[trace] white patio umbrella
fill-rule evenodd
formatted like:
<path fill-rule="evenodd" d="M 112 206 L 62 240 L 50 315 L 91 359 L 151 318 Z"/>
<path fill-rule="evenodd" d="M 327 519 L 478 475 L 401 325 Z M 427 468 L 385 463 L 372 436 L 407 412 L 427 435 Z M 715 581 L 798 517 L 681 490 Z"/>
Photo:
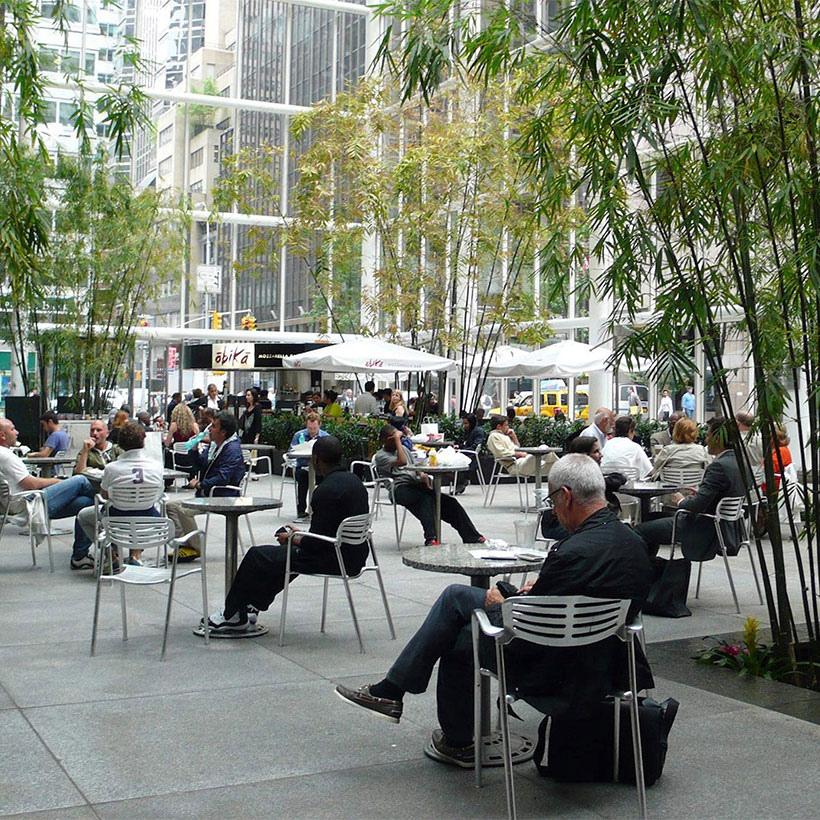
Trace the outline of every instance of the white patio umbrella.
<path fill-rule="evenodd" d="M 513 377 L 550 377 L 555 378 L 576 377 L 584 373 L 612 370 L 612 366 L 609 362 L 614 350 L 602 347 L 591 347 L 586 344 L 569 340 L 565 340 L 528 353 L 506 365 L 501 365 L 490 370 L 491 375 Z M 642 361 L 637 363 L 640 369 L 644 369 L 647 363 Z M 619 370 L 629 370 L 628 365 L 621 363 Z"/>
<path fill-rule="evenodd" d="M 411 348 L 397 345 L 374 338 L 368 338 L 330 345 L 307 352 L 282 358 L 284 368 L 318 370 L 329 372 L 382 373 L 434 371 L 438 372 L 451 371 L 459 367 L 456 361 Z"/>

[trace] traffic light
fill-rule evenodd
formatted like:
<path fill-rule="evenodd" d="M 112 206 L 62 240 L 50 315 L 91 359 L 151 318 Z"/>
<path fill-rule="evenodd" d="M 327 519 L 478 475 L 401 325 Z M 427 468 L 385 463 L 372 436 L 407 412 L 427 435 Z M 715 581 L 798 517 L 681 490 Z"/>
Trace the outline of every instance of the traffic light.
<path fill-rule="evenodd" d="M 256 330 L 256 317 L 252 315 L 248 314 L 243 316 L 241 320 L 241 324 L 242 330 L 248 331 L 252 331 Z"/>
<path fill-rule="evenodd" d="M 223 319 L 221 313 L 217 311 L 212 311 L 211 328 L 214 329 L 222 329 L 222 323 Z"/>
<path fill-rule="evenodd" d="M 241 322 L 241 327 L 243 331 L 247 331 L 249 328 L 249 322 L 250 316 L 246 315 L 242 317 Z"/>

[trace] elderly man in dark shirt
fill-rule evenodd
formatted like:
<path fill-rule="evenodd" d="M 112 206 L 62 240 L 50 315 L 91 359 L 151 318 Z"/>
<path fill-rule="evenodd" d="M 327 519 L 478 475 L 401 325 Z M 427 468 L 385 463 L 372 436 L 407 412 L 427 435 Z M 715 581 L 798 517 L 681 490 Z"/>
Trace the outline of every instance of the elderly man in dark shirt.
<path fill-rule="evenodd" d="M 355 690 L 339 685 L 335 690 L 342 699 L 390 722 L 400 722 L 404 694 L 425 692 L 436 662 L 440 660 L 437 690 L 438 719 L 441 728 L 433 731 L 430 755 L 440 761 L 464 767 L 473 767 L 473 661 L 470 623 L 473 609 L 485 607 L 492 622 L 500 624 L 502 595 L 496 588 L 488 591 L 469 586 L 452 585 L 443 592 L 415 636 L 410 641 L 382 681 Z M 548 481 L 558 519 L 571 534 L 557 543 L 547 557 L 537 580 L 519 592 L 531 595 L 584 595 L 603 598 L 632 599 L 630 618 L 638 613 L 652 582 L 652 569 L 642 541 L 607 508 L 603 475 L 593 460 L 581 454 L 565 456 L 553 466 Z M 507 678 L 511 689 L 547 695 L 560 694 L 579 701 L 599 699 L 625 682 L 625 647 L 616 636 L 592 648 L 558 649 L 514 641 L 507 651 Z M 491 639 L 482 639 L 482 664 L 494 669 Z M 646 664 L 642 664 L 641 688 L 653 685 Z"/>
<path fill-rule="evenodd" d="M 339 440 L 331 435 L 316 439 L 312 454 L 315 470 L 324 480 L 315 489 L 313 497 L 313 514 L 309 532 L 294 535 L 291 562 L 291 582 L 300 572 L 340 574 L 334 545 L 310 538 L 310 533 L 335 537 L 338 527 L 345 518 L 369 513 L 368 493 L 361 480 L 341 466 L 342 449 Z M 245 556 L 226 598 L 224 610 L 209 617 L 211 631 L 227 633 L 240 633 L 249 630 L 257 611 L 266 610 L 284 587 L 288 537 L 294 528 L 287 526 L 277 532 L 278 544 L 252 547 Z M 368 544 L 350 545 L 342 544 L 342 552 L 347 573 L 356 574 L 365 565 L 369 551 Z"/>

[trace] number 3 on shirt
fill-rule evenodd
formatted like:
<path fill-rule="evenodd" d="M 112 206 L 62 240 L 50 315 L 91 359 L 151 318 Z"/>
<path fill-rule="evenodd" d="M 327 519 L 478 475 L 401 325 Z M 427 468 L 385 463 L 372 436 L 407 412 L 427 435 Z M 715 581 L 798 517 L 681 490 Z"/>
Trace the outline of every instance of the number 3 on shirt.
<path fill-rule="evenodd" d="M 136 484 L 140 484 L 144 483 L 144 472 L 142 468 L 132 468 L 132 474 L 135 476 L 132 483 Z"/>

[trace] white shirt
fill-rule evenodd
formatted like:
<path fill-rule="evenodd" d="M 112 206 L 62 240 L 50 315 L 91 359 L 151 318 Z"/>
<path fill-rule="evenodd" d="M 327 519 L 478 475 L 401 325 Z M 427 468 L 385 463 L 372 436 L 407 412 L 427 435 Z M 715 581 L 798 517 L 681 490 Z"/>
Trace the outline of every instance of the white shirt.
<path fill-rule="evenodd" d="M 139 484 L 153 487 L 156 491 L 154 501 L 147 506 L 151 506 L 162 497 L 164 490 L 163 466 L 147 454 L 143 448 L 122 452 L 116 461 L 109 463 L 104 469 L 101 485 L 102 489 L 108 492 L 114 487 L 124 487 Z M 127 510 L 140 510 L 147 509 L 145 504 L 121 503 L 116 505 L 118 509 Z"/>
<path fill-rule="evenodd" d="M 359 395 L 356 399 L 354 405 L 354 413 L 358 415 L 370 415 L 379 413 L 379 402 L 372 393 L 366 392 Z"/>
<path fill-rule="evenodd" d="M 609 440 L 603 454 L 601 468 L 604 473 L 617 472 L 619 468 L 637 468 L 639 480 L 646 478 L 652 470 L 652 464 L 641 446 L 637 443 L 625 436 L 618 436 Z"/>
<path fill-rule="evenodd" d="M 21 485 L 21 482 L 29 476 L 30 474 L 20 457 L 11 451 L 8 447 L 2 446 L 0 449 L 0 477 L 8 482 L 10 493 L 23 492 L 27 489 Z"/>
<path fill-rule="evenodd" d="M 672 414 L 674 410 L 673 402 L 671 396 L 666 396 L 661 398 L 659 406 L 659 417 L 662 418 L 664 413 Z"/>
<path fill-rule="evenodd" d="M 494 457 L 498 459 L 505 459 L 514 458 L 517 448 L 511 438 L 499 430 L 493 430 L 490 434 L 487 441 L 487 445 Z"/>
<path fill-rule="evenodd" d="M 579 435 L 579 437 L 594 437 L 598 439 L 600 447 L 602 451 L 607 444 L 608 440 L 605 433 L 598 428 L 594 423 L 583 429 Z"/>

